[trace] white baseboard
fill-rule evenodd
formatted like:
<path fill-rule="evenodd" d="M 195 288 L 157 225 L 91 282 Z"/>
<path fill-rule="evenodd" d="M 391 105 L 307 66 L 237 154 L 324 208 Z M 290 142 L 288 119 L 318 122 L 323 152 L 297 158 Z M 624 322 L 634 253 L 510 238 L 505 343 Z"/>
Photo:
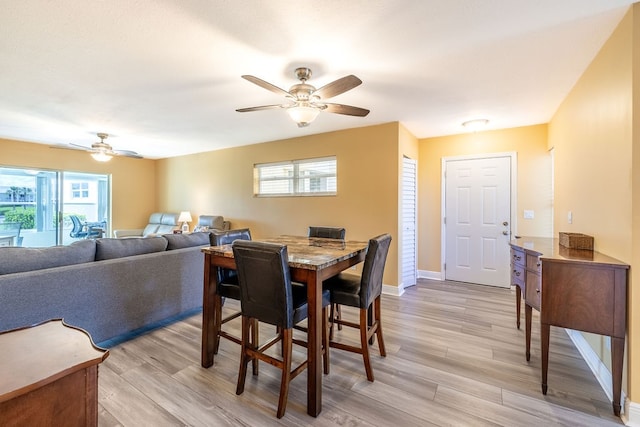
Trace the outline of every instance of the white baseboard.
<path fill-rule="evenodd" d="M 625 404 L 623 407 L 624 413 L 621 417 L 625 425 L 635 427 L 640 427 L 640 403 L 631 402 L 631 401 L 625 398 Z"/>
<path fill-rule="evenodd" d="M 382 284 L 382 294 L 389 295 L 398 296 L 402 296 L 404 293 L 404 288 L 402 285 L 398 286 L 394 286 Z"/>
<path fill-rule="evenodd" d="M 440 281 L 444 280 L 444 276 L 441 272 L 422 270 L 418 270 L 417 273 L 418 278 L 422 278 L 434 280 L 440 280 Z"/>
<path fill-rule="evenodd" d="M 613 398 L 612 375 L 585 339 L 581 332 L 568 329 L 564 329 L 586 362 L 598 381 L 601 387 L 611 402 Z M 631 425 L 640 427 L 640 404 L 628 401 L 623 389 L 621 396 L 622 407 L 621 410 L 622 418 L 626 425 Z"/>

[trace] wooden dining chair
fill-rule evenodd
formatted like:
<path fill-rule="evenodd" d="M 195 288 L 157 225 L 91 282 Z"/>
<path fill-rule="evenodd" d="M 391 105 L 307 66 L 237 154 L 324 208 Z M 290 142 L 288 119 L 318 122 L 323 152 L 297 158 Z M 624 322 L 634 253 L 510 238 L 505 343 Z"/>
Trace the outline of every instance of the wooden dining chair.
<path fill-rule="evenodd" d="M 324 238 L 333 239 L 339 239 L 344 240 L 346 235 L 346 229 L 341 227 L 309 226 L 308 231 L 308 237 Z M 337 320 L 341 320 L 341 310 L 340 305 L 332 304 L 331 311 L 331 318 L 332 324 L 334 316 Z M 342 330 L 342 325 L 336 322 L 338 330 Z M 333 332 L 333 328 L 331 328 L 330 334 L 334 333 Z M 332 337 L 330 335 L 330 340 Z"/>
<path fill-rule="evenodd" d="M 306 369 L 308 363 L 306 359 L 292 370 L 292 345 L 299 342 L 293 339 L 293 326 L 307 317 L 308 313 L 307 292 L 303 286 L 292 286 L 288 261 L 287 247 L 275 244 L 236 240 L 232 246 L 237 269 L 241 296 L 242 324 L 241 359 L 236 394 L 243 394 L 248 362 L 255 360 L 264 361 L 282 370 L 280 390 L 277 413 L 278 419 L 284 415 L 286 408 L 290 381 Z M 254 320 L 274 325 L 277 329 L 277 336 L 261 345 L 250 338 L 252 329 L 258 328 L 258 324 Z M 278 342 L 282 342 L 282 358 L 277 358 L 264 352 Z M 323 329 L 327 329 L 327 308 L 323 307 Z M 328 340 L 327 333 L 323 334 L 324 346 L 328 353 Z"/>
<path fill-rule="evenodd" d="M 390 234 L 384 234 L 369 240 L 368 248 L 361 276 L 342 273 L 324 281 L 324 288 L 330 290 L 332 307 L 336 304 L 359 308 L 359 322 L 357 323 L 335 318 L 333 313 L 329 314 L 333 323 L 360 329 L 360 347 L 353 346 L 338 342 L 334 342 L 330 333 L 330 347 L 362 354 L 368 381 L 374 382 L 374 377 L 369 352 L 369 340 L 376 335 L 381 356 L 386 357 L 386 352 L 383 339 L 381 319 L 381 295 L 383 274 L 391 239 Z M 372 321 L 368 322 L 368 312 L 373 305 Z"/>
<path fill-rule="evenodd" d="M 240 316 L 241 311 L 235 311 L 222 318 L 222 310 L 225 298 L 229 298 L 235 300 L 240 301 L 240 289 L 236 270 L 221 268 L 216 268 L 217 286 L 214 301 L 214 354 L 218 353 L 220 338 L 224 338 L 241 345 L 241 337 L 236 336 L 222 329 L 224 324 Z M 218 232 L 214 232 L 211 236 L 211 242 L 213 246 L 218 246 L 232 243 L 237 240 L 243 240 L 247 241 L 251 240 L 251 234 L 249 228 Z M 253 330 L 254 335 L 253 339 L 257 341 L 258 327 Z M 258 365 L 257 362 L 253 364 L 254 374 L 256 374 Z"/>

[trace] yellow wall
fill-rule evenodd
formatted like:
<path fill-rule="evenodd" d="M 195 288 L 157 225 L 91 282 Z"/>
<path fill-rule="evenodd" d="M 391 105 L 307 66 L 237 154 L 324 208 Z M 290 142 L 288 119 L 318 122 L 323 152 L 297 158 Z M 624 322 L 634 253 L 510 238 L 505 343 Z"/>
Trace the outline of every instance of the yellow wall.
<path fill-rule="evenodd" d="M 419 140 L 418 199 L 419 222 L 418 233 L 418 269 L 433 272 L 441 272 L 441 216 L 442 158 L 455 156 L 492 153 L 517 152 L 517 218 L 516 228 L 511 230 L 514 234 L 527 236 L 550 237 L 552 232 L 551 179 L 551 158 L 547 149 L 547 125 L 538 125 L 517 128 L 455 135 L 451 136 L 423 139 Z M 523 220 L 523 209 L 534 210 L 535 216 L 533 220 Z"/>
<path fill-rule="evenodd" d="M 94 160 L 85 152 L 76 150 L 54 149 L 46 145 L 29 143 L 0 139 L 0 166 L 33 168 L 104 174 L 110 174 L 112 183 L 112 220 L 111 229 L 138 228 L 145 225 L 148 221 L 149 215 L 156 210 L 156 162 L 152 160 L 145 160 L 117 157 L 106 163 L 101 163 Z"/>
<path fill-rule="evenodd" d="M 390 233 L 393 237 L 384 276 L 384 284 L 398 286 L 398 195 L 399 167 L 396 159 L 399 153 L 398 142 L 401 129 L 398 123 L 387 124 L 264 143 L 160 160 L 158 164 L 158 209 L 170 211 L 190 210 L 194 219 L 201 214 L 220 214 L 230 221 L 233 228 L 249 227 L 256 238 L 284 234 L 306 235 L 308 225 L 341 226 L 347 228 L 347 240 L 365 240 L 382 233 Z M 253 197 L 253 164 L 319 157 L 337 156 L 338 196 L 331 197 Z"/>
<path fill-rule="evenodd" d="M 554 223 L 557 229 L 594 235 L 594 249 L 631 264 L 631 272 L 640 267 L 639 243 L 640 225 L 637 218 L 640 205 L 640 155 L 637 150 L 638 136 L 633 131 L 633 123 L 637 127 L 640 110 L 632 106 L 640 101 L 640 97 L 632 91 L 640 82 L 637 52 L 634 71 L 632 51 L 639 49 L 640 5 L 636 4 L 630 10 L 563 102 L 549 124 L 549 146 L 555 150 L 555 208 Z M 640 327 L 640 296 L 630 280 L 629 287 L 628 371 L 629 377 L 628 394 L 632 401 L 640 402 L 640 355 L 640 341 L 633 335 Z M 597 335 L 585 334 L 587 340 L 606 365 L 610 367 L 610 353 L 603 338 Z M 573 212 L 573 223 L 568 225 L 567 212 Z"/>

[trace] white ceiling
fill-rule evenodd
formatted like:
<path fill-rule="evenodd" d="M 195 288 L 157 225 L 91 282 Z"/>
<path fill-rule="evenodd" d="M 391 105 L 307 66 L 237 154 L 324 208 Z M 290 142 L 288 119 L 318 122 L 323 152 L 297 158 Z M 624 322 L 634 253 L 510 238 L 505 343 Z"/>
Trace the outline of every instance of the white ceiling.
<path fill-rule="evenodd" d="M 87 145 L 97 141 L 96 131 L 114 135 L 107 141 L 116 149 L 130 149 L 150 158 L 160 158 L 395 121 L 402 122 L 417 138 L 462 133 L 461 122 L 478 117 L 490 119 L 489 128 L 507 128 L 548 122 L 560 104 L 634 0 L 215 0 L 23 0 L 2 2 L 0 20 L 0 137 L 49 144 L 72 143 Z M 292 70 L 305 65 L 314 71 L 309 83 L 318 87 L 351 73 L 361 78 L 364 84 L 330 100 L 372 110 L 366 118 L 323 113 L 308 128 L 298 128 L 282 109 L 238 114 L 236 108 L 281 103 L 284 99 L 239 77 L 249 73 L 285 89 L 297 82 Z"/>

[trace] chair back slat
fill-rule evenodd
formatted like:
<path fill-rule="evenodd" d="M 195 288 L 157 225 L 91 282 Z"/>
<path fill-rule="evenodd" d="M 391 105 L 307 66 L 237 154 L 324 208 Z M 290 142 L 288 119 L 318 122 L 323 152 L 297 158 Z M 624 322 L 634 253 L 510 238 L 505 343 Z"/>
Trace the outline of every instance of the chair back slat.
<path fill-rule="evenodd" d="M 215 232 L 211 234 L 211 245 L 216 246 L 230 244 L 237 240 L 252 240 L 251 236 L 250 229 L 246 228 L 244 229 L 240 229 L 221 232 Z M 234 270 L 221 268 L 217 267 L 217 277 L 218 283 L 235 283 L 237 280 L 237 272 Z"/>
<path fill-rule="evenodd" d="M 292 291 L 287 249 L 286 246 L 268 243 L 239 240 L 233 242 L 233 251 L 237 269 L 241 295 L 241 307 L 242 315 L 258 319 L 263 322 L 275 325 L 287 329 L 293 327 L 293 312 Z"/>
<path fill-rule="evenodd" d="M 333 227 L 310 226 L 308 232 L 308 237 L 326 238 L 333 239 L 345 239 L 346 232 L 345 228 Z"/>
<path fill-rule="evenodd" d="M 361 279 L 360 294 L 360 307 L 368 307 L 381 293 L 382 289 L 383 275 L 387 256 L 391 240 L 391 235 L 387 234 L 383 234 L 369 240 L 368 248 L 364 263 Z"/>

